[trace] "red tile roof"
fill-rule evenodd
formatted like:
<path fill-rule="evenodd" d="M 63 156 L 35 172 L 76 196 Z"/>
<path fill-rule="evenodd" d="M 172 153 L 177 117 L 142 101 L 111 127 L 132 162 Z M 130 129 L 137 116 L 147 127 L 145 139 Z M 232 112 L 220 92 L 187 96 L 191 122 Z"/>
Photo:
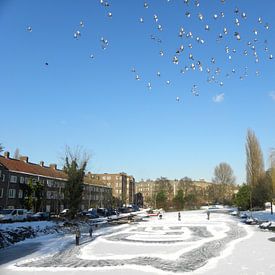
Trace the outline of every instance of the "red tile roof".
<path fill-rule="evenodd" d="M 23 162 L 25 161 L 10 158 L 6 158 L 2 156 L 0 156 L 0 162 L 3 166 L 9 170 L 17 172 L 19 172 L 36 175 L 54 178 L 65 179 L 67 178 L 67 175 L 61 170 L 45 166 L 40 166 L 40 165 L 28 162 Z"/>

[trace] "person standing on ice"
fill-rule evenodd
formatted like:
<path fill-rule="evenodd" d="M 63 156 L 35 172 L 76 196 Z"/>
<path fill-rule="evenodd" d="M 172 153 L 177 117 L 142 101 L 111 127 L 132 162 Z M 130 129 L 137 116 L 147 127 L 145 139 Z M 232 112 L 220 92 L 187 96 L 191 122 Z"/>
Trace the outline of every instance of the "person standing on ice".
<path fill-rule="evenodd" d="M 92 226 L 90 226 L 89 233 L 90 237 L 92 238 L 93 231 Z"/>
<path fill-rule="evenodd" d="M 181 214 L 182 213 L 178 212 L 178 221 L 181 221 Z"/>
<path fill-rule="evenodd" d="M 77 226 L 76 233 L 76 245 L 79 245 L 80 241 L 80 234 L 81 236 L 79 228 Z"/>
<path fill-rule="evenodd" d="M 207 213 L 207 218 L 209 221 L 210 217 L 210 212 L 208 208 Z"/>

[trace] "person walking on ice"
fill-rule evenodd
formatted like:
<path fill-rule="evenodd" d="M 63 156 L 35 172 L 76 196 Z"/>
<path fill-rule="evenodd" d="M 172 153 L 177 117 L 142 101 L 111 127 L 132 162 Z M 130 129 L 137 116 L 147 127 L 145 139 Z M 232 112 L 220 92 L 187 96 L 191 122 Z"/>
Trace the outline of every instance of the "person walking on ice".
<path fill-rule="evenodd" d="M 178 221 L 181 221 L 181 214 L 182 213 L 178 212 Z"/>

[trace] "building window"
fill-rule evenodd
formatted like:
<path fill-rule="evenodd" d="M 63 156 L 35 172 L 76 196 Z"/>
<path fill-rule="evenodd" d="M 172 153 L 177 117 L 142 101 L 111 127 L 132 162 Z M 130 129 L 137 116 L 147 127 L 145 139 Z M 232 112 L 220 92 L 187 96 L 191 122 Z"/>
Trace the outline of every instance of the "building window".
<path fill-rule="evenodd" d="M 17 176 L 12 175 L 10 178 L 10 182 L 13 183 L 17 183 Z"/>
<path fill-rule="evenodd" d="M 19 199 L 23 198 L 23 190 L 20 189 L 18 192 L 18 197 Z"/>
<path fill-rule="evenodd" d="M 9 189 L 9 192 L 8 197 L 11 198 L 15 198 L 16 194 L 16 189 Z"/>
<path fill-rule="evenodd" d="M 2 180 L 4 183 L 5 179 L 5 174 L 3 174 L 2 176 Z"/>
<path fill-rule="evenodd" d="M 20 178 L 20 182 L 21 184 L 25 183 L 25 178 L 21 176 Z"/>
<path fill-rule="evenodd" d="M 47 199 L 58 199 L 59 196 L 57 191 L 47 191 Z"/>
<path fill-rule="evenodd" d="M 54 180 L 48 179 L 47 180 L 47 185 L 48 187 L 52 187 L 54 184 Z"/>
<path fill-rule="evenodd" d="M 0 198 L 3 198 L 4 189 L 2 187 L 0 190 Z"/>
<path fill-rule="evenodd" d="M 47 199 L 51 199 L 52 197 L 52 192 L 51 191 L 47 191 L 47 196 L 46 194 Z"/>

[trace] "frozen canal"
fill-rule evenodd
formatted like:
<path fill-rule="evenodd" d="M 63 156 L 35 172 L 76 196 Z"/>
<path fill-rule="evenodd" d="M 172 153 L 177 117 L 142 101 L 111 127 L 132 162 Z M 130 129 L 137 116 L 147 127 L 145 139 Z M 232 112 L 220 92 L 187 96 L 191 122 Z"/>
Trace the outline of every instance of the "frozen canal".
<path fill-rule="evenodd" d="M 180 222 L 176 213 L 164 213 L 163 220 L 153 216 L 144 222 L 128 224 L 101 229 L 95 232 L 95 236 L 91 242 L 88 236 L 83 237 L 82 244 L 78 247 L 73 245 L 73 236 L 59 237 L 44 237 L 31 240 L 2 251 L 0 255 L 3 264 L 0 268 L 1 274 L 45 274 L 50 272 L 71 274 L 88 274 L 92 271 L 97 274 L 170 274 L 192 272 L 190 273 L 214 274 L 259 274 L 257 273 L 246 273 L 249 267 L 242 269 L 241 267 L 232 273 L 227 268 L 234 268 L 232 262 L 237 261 L 231 258 L 231 266 L 226 260 L 222 266 L 218 264 L 236 253 L 235 248 L 239 242 L 247 244 L 252 236 L 256 233 L 264 237 L 266 232 L 254 232 L 251 228 L 240 223 L 234 218 L 228 215 L 211 213 L 210 221 L 206 219 L 206 214 L 202 211 L 182 212 Z M 273 268 L 273 272 L 260 274 L 275 274 L 274 266 L 270 263 L 268 271 Z M 268 245 L 275 247 L 275 243 L 269 241 Z M 219 273 L 214 273 L 215 269 L 219 265 Z M 22 258 L 16 259 L 17 254 Z M 6 257 L 6 261 L 2 260 Z"/>

